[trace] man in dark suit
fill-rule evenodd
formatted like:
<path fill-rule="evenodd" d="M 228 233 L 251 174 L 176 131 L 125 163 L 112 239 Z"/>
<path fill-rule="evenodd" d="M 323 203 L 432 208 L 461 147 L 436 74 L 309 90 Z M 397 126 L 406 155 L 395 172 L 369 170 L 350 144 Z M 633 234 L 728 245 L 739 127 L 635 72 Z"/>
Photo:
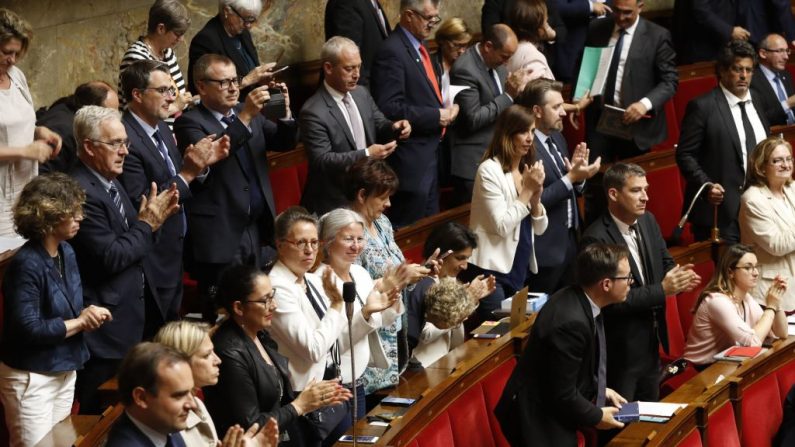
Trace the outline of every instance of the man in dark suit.
<path fill-rule="evenodd" d="M 450 71 L 450 84 L 469 87 L 456 95 L 455 102 L 460 106 L 460 114 L 452 129 L 451 142 L 451 172 L 456 190 L 457 199 L 462 203 L 470 203 L 474 184 L 475 174 L 487 147 L 491 140 L 497 117 L 513 103 L 513 99 L 518 95 L 525 82 L 524 70 L 509 75 L 504 65 L 516 50 L 518 43 L 515 33 L 505 24 L 495 24 L 484 31 L 481 42 L 469 48 L 456 61 Z"/>
<path fill-rule="evenodd" d="M 347 37 L 352 40 L 360 50 L 361 60 L 361 74 L 358 81 L 360 85 L 369 86 L 371 69 L 378 50 L 383 40 L 387 38 L 391 29 L 383 8 L 378 0 L 328 0 L 325 11 L 325 35 L 326 41 L 335 36 Z"/>
<path fill-rule="evenodd" d="M 577 194 L 582 192 L 584 182 L 599 171 L 601 161 L 599 157 L 592 163 L 588 163 L 589 151 L 584 143 L 577 144 L 570 162 L 566 141 L 561 132 L 566 113 L 563 109 L 562 83 L 543 78 L 539 78 L 529 82 L 517 99 L 516 103 L 531 109 L 535 118 L 535 131 L 534 144 L 536 160 L 542 160 L 545 173 L 541 202 L 546 210 L 549 223 L 545 232 L 535 238 L 534 244 L 538 253 L 544 253 L 538 259 L 538 272 L 529 276 L 528 282 L 532 291 L 552 294 L 564 286 L 572 284 L 573 265 L 577 250 L 577 231 L 581 224 L 577 202 Z"/>
<path fill-rule="evenodd" d="M 379 108 L 389 120 L 407 119 L 411 125 L 411 135 L 407 140 L 399 142 L 396 151 L 386 160 L 396 172 L 400 183 L 397 191 L 391 198 L 392 206 L 388 214 L 393 225 L 397 227 L 409 225 L 424 217 L 438 213 L 438 147 L 445 128 L 451 124 L 458 114 L 458 104 L 444 109 L 438 82 L 427 49 L 421 42 L 428 38 L 433 27 L 440 22 L 438 6 L 440 0 L 401 0 L 400 23 L 382 44 L 373 67 L 371 82 L 373 95 Z"/>
<path fill-rule="evenodd" d="M 658 225 L 653 215 L 646 210 L 648 184 L 643 169 L 634 164 L 616 163 L 605 172 L 603 182 L 608 201 L 608 210 L 584 232 L 583 247 L 596 242 L 620 245 L 628 248 L 633 285 L 625 302 L 605 308 L 605 328 L 608 353 L 607 384 L 629 400 L 656 401 L 659 396 L 659 345 L 667 352 L 668 346 L 665 306 L 666 296 L 690 290 L 701 282 L 691 265 L 677 266 L 667 249 Z"/>
<path fill-rule="evenodd" d="M 795 105 L 795 89 L 793 85 L 792 76 L 786 67 L 789 57 L 790 50 L 787 41 L 779 34 L 770 34 L 763 39 L 758 49 L 759 63 L 755 70 L 751 82 L 751 88 L 753 95 L 758 97 L 763 103 L 763 113 L 771 126 L 778 125 L 795 124 L 795 113 L 793 109 Z"/>
<path fill-rule="evenodd" d="M 673 26 L 672 34 L 679 64 L 689 64 L 702 61 L 710 61 L 714 60 L 723 46 L 731 40 L 749 40 L 750 32 L 738 24 L 739 9 L 745 8 L 745 3 L 751 2 L 739 2 L 735 0 L 677 0 L 674 5 Z"/>
<path fill-rule="evenodd" d="M 56 172 L 69 172 L 77 161 L 77 151 L 73 128 L 74 117 L 77 110 L 86 105 L 96 105 L 115 109 L 119 108 L 119 99 L 113 87 L 103 81 L 91 81 L 80 85 L 76 88 L 74 94 L 58 101 L 37 120 L 37 125 L 47 127 L 62 137 L 62 149 L 55 158 L 39 165 L 39 173 Z"/>
<path fill-rule="evenodd" d="M 184 149 L 210 135 L 230 137 L 230 156 L 214 165 L 203 181 L 196 181 L 191 185 L 192 199 L 187 205 L 188 229 L 186 257 L 189 270 L 198 281 L 205 305 L 204 314 L 207 319 L 213 318 L 212 298 L 208 293 L 216 283 L 218 275 L 225 266 L 234 262 L 260 267 L 269 260 L 270 255 L 263 247 L 273 245 L 273 226 L 276 213 L 272 186 L 268 174 L 268 162 L 266 154 L 268 150 L 286 151 L 295 147 L 296 127 L 289 108 L 289 94 L 284 84 L 279 86 L 287 102 L 286 115 L 276 123 L 265 118 L 260 112 L 263 106 L 270 98 L 267 86 L 258 87 L 247 95 L 244 103 L 238 104 L 239 94 L 237 74 L 233 62 L 224 56 L 208 54 L 197 61 L 193 77 L 201 98 L 201 104 L 178 118 L 174 127 L 180 149 Z"/>
<path fill-rule="evenodd" d="M 212 138 L 206 138 L 187 148 L 183 157 L 180 153 L 173 134 L 164 120 L 169 116 L 168 108 L 175 99 L 176 92 L 166 65 L 158 61 L 142 60 L 129 65 L 121 74 L 122 93 L 127 99 L 127 109 L 123 114 L 122 120 L 130 142 L 123 173 L 118 177 L 134 206 L 138 208 L 142 195 L 147 193 L 153 181 L 161 191 L 175 183 L 180 193 L 180 203 L 184 204 L 191 196 L 189 185 L 197 178 L 202 179 L 211 165 L 228 155 L 229 141 L 227 136 L 213 143 Z M 182 260 L 184 237 L 187 231 L 186 213 L 182 210 L 165 222 L 159 233 L 152 255 L 151 261 L 155 267 L 149 280 L 152 287 L 152 301 L 146 303 L 146 323 L 145 338 L 151 338 L 164 323 L 178 319 L 182 295 Z"/>
<path fill-rule="evenodd" d="M 687 207 L 704 183 L 711 183 L 696 201 L 690 216 L 694 235 L 697 240 L 709 239 L 714 217 L 714 207 L 718 206 L 717 223 L 721 238 L 730 243 L 736 243 L 740 241 L 739 227 L 737 221 L 741 196 L 745 182 L 747 161 L 757 144 L 768 136 L 769 126 L 763 112 L 763 103 L 749 89 L 752 79 L 756 56 L 753 47 L 745 41 L 731 41 L 722 49 L 716 62 L 716 69 L 719 85 L 711 91 L 690 101 L 683 119 L 676 155 L 677 164 L 687 183 L 684 203 Z"/>
<path fill-rule="evenodd" d="M 750 42 L 755 45 L 760 44 L 764 37 L 771 33 L 777 33 L 785 36 L 788 42 L 795 45 L 795 21 L 792 14 L 790 1 L 786 0 L 757 0 L 753 1 L 738 2 L 738 22 L 744 26 L 750 33 Z"/>
<path fill-rule="evenodd" d="M 605 386 L 606 358 L 612 357 L 612 350 L 605 349 L 603 315 L 604 306 L 621 304 L 626 298 L 632 282 L 627 251 L 624 247 L 602 244 L 594 244 L 584 249 L 577 257 L 576 264 L 577 276 L 576 285 L 561 290 L 552 296 L 539 313 L 532 328 L 528 343 L 504 389 L 503 393 L 494 410 L 505 437 L 512 446 L 572 446 L 577 444 L 576 429 L 583 428 L 612 429 L 624 426 L 613 418 L 625 400 L 620 394 Z"/>
<path fill-rule="evenodd" d="M 81 404 L 81 412 L 90 414 L 102 412 L 96 397 L 97 388 L 114 375 L 119 362 L 129 348 L 141 341 L 144 329 L 145 296 L 152 293 L 152 286 L 149 280 L 155 273 L 151 257 L 158 234 L 156 232 L 169 217 L 177 212 L 179 193 L 174 185 L 158 194 L 156 184 L 139 208 L 134 207 L 122 185 L 116 178 L 121 174 L 127 151 L 127 134 L 117 111 L 97 106 L 85 106 L 77 112 L 75 118 L 75 136 L 78 143 L 78 163 L 70 173 L 86 191 L 85 217 L 77 234 L 70 242 L 75 250 L 83 286 L 84 303 L 106 307 L 113 314 L 113 320 L 104 324 L 99 330 L 84 335 L 91 357 L 77 377 L 77 397 Z"/>
<path fill-rule="evenodd" d="M 555 6 L 567 31 L 566 38 L 562 40 L 556 37 L 556 43 L 553 47 L 555 64 L 553 68 L 556 79 L 565 82 L 576 82 L 578 74 L 577 67 L 585 45 L 590 20 L 601 18 L 613 11 L 605 2 L 586 0 L 551 0 L 546 3 Z"/>
<path fill-rule="evenodd" d="M 201 30 L 191 40 L 189 50 L 188 87 L 195 95 L 198 91 L 194 81 L 194 67 L 198 59 L 205 54 L 218 54 L 223 55 L 231 59 L 235 65 L 236 71 L 241 77 L 240 88 L 243 96 L 247 95 L 253 89 L 271 80 L 272 76 L 271 71 L 275 63 L 260 64 L 257 51 L 252 39 L 249 29 L 254 26 L 262 12 L 262 5 L 260 0 L 249 2 L 256 7 L 249 10 L 234 7 L 231 1 L 221 0 L 219 4 L 219 13 L 207 22 Z"/>
<path fill-rule="evenodd" d="M 359 68 L 363 65 L 356 44 L 348 38 L 336 36 L 325 43 L 321 51 L 324 75 L 324 82 L 318 90 L 303 106 L 299 120 L 301 138 L 309 160 L 309 171 L 301 202 L 309 211 L 321 215 L 335 208 L 348 205 L 344 192 L 346 170 L 356 161 L 362 158 L 384 159 L 394 151 L 397 145 L 396 137 L 404 140 L 410 136 L 411 127 L 407 120 L 392 122 L 381 113 L 366 88 L 358 88 Z"/>
<path fill-rule="evenodd" d="M 187 420 L 189 413 L 197 408 L 192 392 L 194 383 L 190 363 L 190 357 L 175 349 L 156 343 L 146 342 L 133 347 L 121 363 L 118 378 L 120 399 L 126 410 L 119 418 L 111 429 L 107 439 L 107 446 L 142 447 L 186 447 L 185 442 L 179 432 L 187 428 Z"/>

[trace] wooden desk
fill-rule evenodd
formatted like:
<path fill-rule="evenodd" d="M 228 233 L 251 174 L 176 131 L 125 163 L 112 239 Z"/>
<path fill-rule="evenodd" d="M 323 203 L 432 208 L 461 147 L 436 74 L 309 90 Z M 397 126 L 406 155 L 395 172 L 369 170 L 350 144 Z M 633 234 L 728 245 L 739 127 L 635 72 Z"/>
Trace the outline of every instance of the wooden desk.
<path fill-rule="evenodd" d="M 60 447 L 71 446 L 77 440 L 78 436 L 86 434 L 100 419 L 100 415 L 71 415 L 71 416 L 57 424 L 40 442 L 36 444 L 36 447 Z"/>

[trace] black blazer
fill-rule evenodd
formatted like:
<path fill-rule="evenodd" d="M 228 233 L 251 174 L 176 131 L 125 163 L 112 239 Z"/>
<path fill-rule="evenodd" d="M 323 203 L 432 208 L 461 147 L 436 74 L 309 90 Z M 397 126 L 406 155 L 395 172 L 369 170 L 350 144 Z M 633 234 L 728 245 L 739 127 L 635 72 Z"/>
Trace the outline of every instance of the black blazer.
<path fill-rule="evenodd" d="M 227 264 L 232 261 L 239 246 L 243 232 L 250 220 L 249 211 L 250 197 L 248 188 L 254 185 L 254 180 L 247 177 L 242 165 L 245 156 L 239 151 L 247 151 L 260 185 L 268 209 L 258 217 L 260 240 L 265 243 L 272 243 L 273 220 L 276 214 L 273 191 L 268 174 L 268 164 L 266 152 L 270 150 L 285 151 L 294 148 L 296 136 L 296 122 L 279 120 L 277 125 L 258 114 L 250 123 L 251 132 L 238 118 L 225 129 L 206 107 L 201 105 L 184 113 L 175 122 L 174 129 L 181 150 L 210 134 L 220 136 L 229 135 L 231 142 L 230 156 L 214 164 L 204 181 L 194 181 L 191 185 L 193 197 L 186 205 L 189 231 L 187 243 L 190 257 L 198 262 Z M 241 105 L 236 108 L 236 113 L 240 111 Z"/>
<path fill-rule="evenodd" d="M 106 443 L 107 447 L 155 447 L 151 441 L 130 419 L 125 411 L 114 424 L 109 433 Z M 184 447 L 185 443 L 179 433 L 172 433 L 172 441 L 175 447 Z"/>
<path fill-rule="evenodd" d="M 124 112 L 122 119 L 130 142 L 129 153 L 125 160 L 123 172 L 117 179 L 123 185 L 135 209 L 139 208 L 142 195 L 149 195 L 152 181 L 156 183 L 158 192 L 168 189 L 172 183 L 177 185 L 181 205 L 192 196 L 187 184 L 177 175 L 171 176 L 164 159 L 150 138 L 129 110 Z M 158 231 L 158 237 L 150 258 L 153 268 L 152 275 L 148 279 L 161 314 L 165 321 L 177 319 L 182 295 L 182 260 L 185 218 L 181 210 L 165 221 Z M 157 127 L 178 175 L 182 167 L 182 159 L 173 135 L 167 124 L 160 120 Z"/>
<path fill-rule="evenodd" d="M 673 37 L 679 64 L 688 64 L 701 61 L 710 61 L 715 59 L 721 47 L 731 40 L 732 29 L 737 22 L 738 12 L 737 0 L 678 0 L 674 3 L 673 24 Z"/>
<path fill-rule="evenodd" d="M 787 115 L 779 100 L 776 92 L 767 79 L 761 68 L 757 66 L 754 71 L 751 82 L 752 95 L 759 98 L 763 108 L 762 112 L 771 126 L 782 125 L 786 125 Z M 780 73 L 783 77 L 782 83 L 787 97 L 792 96 L 795 92 L 793 84 L 792 76 L 788 70 L 785 70 Z"/>
<path fill-rule="evenodd" d="M 672 45 L 669 31 L 641 17 L 635 31 L 625 64 L 621 87 L 622 102 L 625 107 L 645 97 L 651 101 L 653 108 L 649 113 L 652 118 L 643 118 L 632 125 L 633 140 L 639 149 L 646 150 L 666 139 L 667 131 L 666 119 L 664 111 L 664 104 L 673 97 L 678 85 L 678 75 L 674 59 L 675 55 Z M 593 20 L 590 25 L 586 45 L 597 47 L 607 47 L 615 25 L 614 16 L 609 16 L 603 19 Z M 599 100 L 586 110 L 589 123 L 597 123 L 602 109 Z"/>
<path fill-rule="evenodd" d="M 718 222 L 720 230 L 737 219 L 745 177 L 746 169 L 742 162 L 742 146 L 724 93 L 719 86 L 711 91 L 690 101 L 687 106 L 681 129 L 679 143 L 676 150 L 676 160 L 680 170 L 687 183 L 685 194 L 684 208 L 688 206 L 700 186 L 706 182 L 716 182 L 722 185 L 725 190 L 723 203 L 718 207 Z M 690 215 L 690 221 L 699 226 L 713 226 L 713 207 L 708 201 L 705 191 L 694 207 Z M 769 125 L 763 111 L 763 105 L 757 96 L 752 94 L 753 105 L 768 135 Z"/>
<path fill-rule="evenodd" d="M 591 16 L 590 0 L 547 0 L 547 5 L 554 5 L 558 10 L 562 23 L 567 31 L 565 39 L 561 40 L 556 36 L 556 42 L 552 47 L 555 63 L 553 68 L 556 79 L 565 82 L 575 81 L 578 75 L 577 67 L 584 48 Z"/>
<path fill-rule="evenodd" d="M 343 114 L 334 99 L 323 84 L 317 91 L 303 106 L 299 118 L 300 136 L 307 154 L 309 165 L 307 180 L 300 203 L 310 211 L 321 215 L 335 208 L 346 206 L 348 202 L 344 192 L 346 171 L 353 163 L 366 156 L 364 150 L 357 150 L 353 136 Z M 365 142 L 367 146 L 376 143 L 384 143 L 396 139 L 392 129 L 393 123 L 383 115 L 365 87 L 358 87 L 350 92 L 361 116 L 365 134 Z"/>
<path fill-rule="evenodd" d="M 635 280 L 625 301 L 604 308 L 604 321 L 608 355 L 607 374 L 607 385 L 628 398 L 632 396 L 625 395 L 620 385 L 627 376 L 636 376 L 652 369 L 656 369 L 659 357 L 658 339 L 654 329 L 655 318 L 660 329 L 659 340 L 667 352 L 668 342 L 665 312 L 666 297 L 661 284 L 666 272 L 674 267 L 675 263 L 667 248 L 656 220 L 652 214 L 648 211 L 637 220 L 641 232 L 644 250 L 648 257 L 647 262 L 651 266 L 644 270 L 646 285 L 641 284 L 639 270 L 633 258 L 629 260 L 631 273 Z M 582 247 L 594 243 L 606 243 L 627 246 L 625 241 L 610 213 L 606 211 L 602 216 L 589 226 L 583 235 Z"/>
<path fill-rule="evenodd" d="M 242 47 L 255 63 L 254 67 L 250 67 L 243 56 L 237 49 L 233 38 L 228 36 L 218 15 L 208 21 L 205 25 L 192 39 L 189 48 L 188 87 L 191 92 L 198 94 L 193 79 L 193 68 L 196 61 L 204 54 L 219 54 L 229 57 L 233 62 L 236 68 L 237 75 L 241 77 L 247 75 L 249 71 L 259 65 L 259 59 L 249 31 L 244 29 L 239 36 Z M 255 86 L 251 86 L 241 91 L 240 97 L 244 98 Z"/>
<path fill-rule="evenodd" d="M 224 433 L 233 425 L 238 424 L 242 427 L 248 427 L 256 422 L 262 427 L 270 417 L 276 418 L 280 431 L 287 431 L 291 439 L 290 445 L 309 445 L 301 441 L 307 433 L 303 433 L 305 418 L 298 416 L 293 406 L 288 404 L 294 400 L 295 396 L 290 384 L 287 358 L 278 353 L 276 343 L 272 340 L 267 332 L 260 332 L 257 337 L 274 363 L 281 381 L 281 389 L 274 383 L 273 376 L 265 369 L 268 367 L 254 343 L 233 320 L 226 320 L 212 337 L 215 352 L 221 359 L 219 382 L 215 385 L 203 388 L 205 403 L 213 419 L 218 434 Z"/>
<path fill-rule="evenodd" d="M 568 212 L 567 205 L 568 199 L 572 199 L 573 206 L 577 207 L 576 194 L 582 187 L 584 183 L 574 184 L 570 191 L 561 179 L 569 171 L 558 172 L 556 161 L 550 157 L 545 142 L 543 144 L 535 135 L 534 142 L 536 150 L 536 159 L 542 161 L 545 173 L 544 186 L 541 197 L 541 201 L 546 211 L 548 222 L 546 231 L 541 235 L 536 236 L 534 241 L 536 252 L 544 255 L 537 258 L 538 265 L 542 267 L 550 267 L 562 265 L 566 254 L 565 247 L 569 239 L 567 223 L 568 219 Z M 550 135 L 563 157 L 569 157 L 566 140 L 559 131 L 554 131 Z"/>
<path fill-rule="evenodd" d="M 70 174 L 86 190 L 85 217 L 77 234 L 70 242 L 75 251 L 82 280 L 85 305 L 94 304 L 108 308 L 112 313 L 113 321 L 104 323 L 99 329 L 84 335 L 92 357 L 121 359 L 132 346 L 141 341 L 144 327 L 144 295 L 145 279 L 154 275 L 150 257 L 155 243 L 156 235 L 148 224 L 137 219 L 137 212 L 120 182 L 113 180 L 123 203 L 128 224 L 127 229 L 117 208 L 99 180 L 85 165 L 79 163 Z"/>
<path fill-rule="evenodd" d="M 399 190 L 424 192 L 430 189 L 429 182 L 436 178 L 435 173 L 437 166 L 437 151 L 442 131 L 438 121 L 442 106 L 426 74 L 419 56 L 402 29 L 398 26 L 382 44 L 373 67 L 373 74 L 371 78 L 372 93 L 380 110 L 389 119 L 395 121 L 406 118 L 410 123 L 412 128 L 411 136 L 407 140 L 399 141 L 397 150 L 386 159 L 396 172 L 400 181 Z"/>
<path fill-rule="evenodd" d="M 386 15 L 379 2 L 378 5 L 383 15 L 386 28 L 382 27 L 377 13 L 370 0 L 329 0 L 326 5 L 324 22 L 325 26 L 325 39 L 327 40 L 334 36 L 342 36 L 351 39 L 359 48 L 362 61 L 360 76 L 358 83 L 362 85 L 369 86 L 371 70 L 377 52 L 383 40 L 386 39 L 391 29 Z"/>
<path fill-rule="evenodd" d="M 74 117 L 76 112 L 75 107 L 72 103 L 74 98 L 72 96 L 65 101 L 55 105 L 45 112 L 37 122 L 37 126 L 45 126 L 62 137 L 62 145 L 61 150 L 57 157 L 39 165 L 39 173 L 56 172 L 63 172 L 68 173 L 77 162 L 76 147 L 76 142 L 74 136 L 73 125 Z"/>
<path fill-rule="evenodd" d="M 576 429 L 583 427 L 593 427 L 601 421 L 602 411 L 591 402 L 597 394 L 596 373 L 598 363 L 594 319 L 590 304 L 582 290 L 577 287 L 567 287 L 555 293 L 540 311 L 531 330 L 528 343 L 505 387 L 502 395 L 494 411 L 506 438 L 512 446 L 577 446 Z"/>

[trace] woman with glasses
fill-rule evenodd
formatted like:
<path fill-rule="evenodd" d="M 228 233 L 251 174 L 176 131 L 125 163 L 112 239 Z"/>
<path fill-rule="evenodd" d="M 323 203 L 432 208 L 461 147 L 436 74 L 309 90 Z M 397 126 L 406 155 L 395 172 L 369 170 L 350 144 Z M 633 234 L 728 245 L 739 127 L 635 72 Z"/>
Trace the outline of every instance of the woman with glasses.
<path fill-rule="evenodd" d="M 714 362 L 714 356 L 732 346 L 761 346 L 764 340 L 770 336 L 786 339 L 788 330 L 786 316 L 781 307 L 782 297 L 787 288 L 787 281 L 780 276 L 776 276 L 764 293 L 764 304 L 760 304 L 752 298 L 751 291 L 757 288 L 760 275 L 757 258 L 750 246 L 737 244 L 728 248 L 719 261 L 712 279 L 700 295 L 693 310 L 695 315 L 687 337 L 684 358 L 695 364 L 698 369 Z"/>
<path fill-rule="evenodd" d="M 253 42 L 250 30 L 257 22 L 263 11 L 263 0 L 218 0 L 218 14 L 209 20 L 191 41 L 189 51 L 188 81 L 190 91 L 197 93 L 193 71 L 194 64 L 203 54 L 217 54 L 227 56 L 233 61 L 237 73 L 241 78 L 240 86 L 241 92 L 240 97 L 244 98 L 251 90 L 259 85 L 265 84 L 273 78 L 271 71 L 276 63 L 268 63 L 260 65 L 257 49 Z"/>
<path fill-rule="evenodd" d="M 35 110 L 25 75 L 15 64 L 26 54 L 33 31 L 28 23 L 8 9 L 0 8 L 0 237 L 15 237 L 12 208 L 25 185 L 38 174 L 38 164 L 56 157 L 61 148 L 61 137 L 46 127 L 36 125 Z"/>
<path fill-rule="evenodd" d="M 312 380 L 302 388 L 300 393 L 294 393 L 294 379 L 287 365 L 288 359 L 277 351 L 278 347 L 268 332 L 274 319 L 277 306 L 282 297 L 272 285 L 268 275 L 255 267 L 237 264 L 230 267 L 223 272 L 219 281 L 216 298 L 217 304 L 225 310 L 229 316 L 212 336 L 215 352 L 221 360 L 217 385 L 204 387 L 206 405 L 213 418 L 218 433 L 224 433 L 234 425 L 248 427 L 255 423 L 262 427 L 271 417 L 276 419 L 281 433 L 281 446 L 317 446 L 320 441 L 313 436 L 308 421 L 302 416 L 321 407 L 338 404 L 350 399 L 350 393 L 334 381 Z"/>
<path fill-rule="evenodd" d="M 0 397 L 5 411 L 6 425 L 9 430 L 11 446 L 32 446 L 40 440 L 59 422 L 69 416 L 73 405 L 76 373 L 90 357 L 82 332 L 95 330 L 113 318 L 106 308 L 91 305 L 84 308 L 80 275 L 74 251 L 66 241 L 76 235 L 83 217 L 82 206 L 85 200 L 85 193 L 75 180 L 61 173 L 54 173 L 35 178 L 25 186 L 14 209 L 14 221 L 18 232 L 28 240 L 11 260 L 3 278 L 4 314 L 2 341 L 0 345 Z"/>
<path fill-rule="evenodd" d="M 759 302 L 764 304 L 765 294 L 778 276 L 789 280 L 795 276 L 795 209 L 795 187 L 792 182 L 793 170 L 793 159 L 792 146 L 786 140 L 774 136 L 763 140 L 749 157 L 746 185 L 747 189 L 741 197 L 739 216 L 739 223 L 742 243 L 752 246 L 759 260 L 759 284 L 750 294 Z M 788 312 L 795 310 L 795 287 L 784 292 L 781 305 L 782 309 Z"/>
<path fill-rule="evenodd" d="M 404 311 L 403 303 L 400 299 L 398 285 L 401 281 L 397 276 L 401 273 L 405 273 L 405 267 L 398 272 L 396 268 L 387 273 L 387 277 L 374 281 L 363 267 L 355 264 L 365 245 L 364 228 L 364 221 L 358 213 L 348 209 L 336 209 L 324 215 L 320 222 L 320 237 L 323 244 L 323 262 L 315 273 L 322 276 L 329 270 L 336 289 L 329 292 L 343 293 L 343 283 L 352 282 L 355 286 L 356 295 L 353 305 L 352 331 L 353 345 L 351 349 L 347 326 L 341 335 L 339 342 L 341 347 L 340 364 L 343 383 L 350 388 L 355 388 L 355 397 L 357 401 L 357 419 L 363 418 L 366 412 L 365 391 L 361 378 L 368 364 L 372 364 L 382 368 L 388 368 L 386 355 L 375 331 L 382 327 L 392 325 Z M 353 423 L 349 417 L 342 421 L 335 431 L 341 436 Z M 355 359 L 354 371 L 351 371 L 351 350 Z M 335 440 L 339 437 L 332 434 L 328 439 Z"/>
<path fill-rule="evenodd" d="M 191 103 L 191 94 L 186 90 L 185 81 L 179 66 L 174 48 L 178 44 L 183 41 L 183 37 L 190 25 L 190 18 L 187 8 L 178 0 L 156 0 L 149 10 L 147 29 L 147 34 L 132 43 L 123 56 L 119 70 L 120 76 L 119 89 L 121 93 L 121 74 L 129 65 L 138 60 L 152 60 L 165 63 L 171 76 L 173 85 L 176 90 L 175 100 L 169 107 L 169 116 L 166 120 L 171 127 L 176 116 Z M 122 96 L 121 102 L 124 107 L 128 99 Z"/>

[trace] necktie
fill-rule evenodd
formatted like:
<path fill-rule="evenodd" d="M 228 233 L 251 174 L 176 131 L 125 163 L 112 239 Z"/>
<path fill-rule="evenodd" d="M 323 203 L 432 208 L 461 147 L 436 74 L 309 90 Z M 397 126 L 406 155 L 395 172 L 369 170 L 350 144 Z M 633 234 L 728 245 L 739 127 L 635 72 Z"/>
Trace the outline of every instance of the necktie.
<path fill-rule="evenodd" d="M 246 145 L 242 145 L 237 148 L 233 148 L 235 154 L 237 155 L 244 174 L 249 179 L 249 185 L 248 189 L 250 202 L 249 207 L 249 216 L 258 216 L 264 210 L 265 202 L 260 183 L 259 178 L 256 174 L 252 158 Z M 221 121 L 227 125 L 227 127 L 232 125 L 235 121 L 234 115 L 221 116 Z"/>
<path fill-rule="evenodd" d="M 753 128 L 750 122 L 746 109 L 746 105 L 751 102 L 750 100 L 748 101 L 744 101 L 737 103 L 741 111 L 741 117 L 744 130 L 745 134 L 745 141 L 746 159 L 752 154 L 754 149 L 756 145 L 756 140 Z"/>
<path fill-rule="evenodd" d="M 421 57 L 422 63 L 428 79 L 431 84 L 436 95 L 440 103 L 442 103 L 442 98 L 441 94 L 434 70 L 433 69 L 427 49 L 422 44 L 419 46 L 419 50 Z"/>
<path fill-rule="evenodd" d="M 183 439 L 179 433 L 172 433 L 167 435 L 166 447 L 185 447 L 186 445 Z"/>
<path fill-rule="evenodd" d="M 152 136 L 157 144 L 157 148 L 161 156 L 163 157 L 170 175 L 175 177 L 176 173 L 175 167 L 169 154 L 168 150 L 161 137 L 159 131 L 155 131 Z"/>
<path fill-rule="evenodd" d="M 546 141 L 549 149 L 550 155 L 553 160 L 557 170 L 561 177 L 565 175 L 567 172 L 563 158 L 552 137 L 548 137 Z M 578 211 L 573 190 L 567 200 L 567 227 L 577 229 L 579 220 L 578 217 Z"/>
<path fill-rule="evenodd" d="M 774 78 L 776 85 L 776 90 L 779 101 L 782 102 L 787 101 L 787 97 L 784 90 L 782 82 L 783 75 L 777 72 Z M 795 123 L 795 116 L 791 108 L 785 109 L 787 117 L 787 124 L 791 124 Z"/>
<path fill-rule="evenodd" d="M 122 218 L 123 224 L 126 230 L 128 227 L 128 222 L 126 217 L 125 208 L 118 190 L 114 183 L 112 181 L 109 189 L 109 193 Z"/>
<path fill-rule="evenodd" d="M 562 157 L 556 146 L 552 137 L 548 137 L 546 142 L 550 150 L 550 154 L 555 163 L 557 169 L 561 176 L 566 173 L 565 166 L 564 161 L 563 163 Z"/>
<path fill-rule="evenodd" d="M 357 150 L 367 148 L 363 124 L 356 105 L 351 96 L 350 93 L 346 93 L 342 100 L 343 104 L 347 110 L 350 121 L 352 134 L 353 135 Z"/>
<path fill-rule="evenodd" d="M 384 16 L 379 4 L 378 0 L 370 0 L 375 10 L 376 15 L 378 19 L 378 23 L 379 23 L 381 31 L 384 37 L 388 36 L 388 32 Z"/>
<path fill-rule="evenodd" d="M 642 269 L 641 278 L 641 283 L 646 285 L 649 272 L 646 262 L 646 255 L 640 230 L 639 225 L 637 223 L 630 225 L 630 229 L 631 229 L 633 233 L 633 237 L 636 243 L 638 251 L 638 255 L 640 259 L 637 260 L 639 269 Z"/>
<path fill-rule="evenodd" d="M 595 317 L 595 326 L 598 344 L 598 355 L 597 378 L 597 395 L 595 403 L 597 407 L 604 407 L 606 402 L 606 343 L 603 320 L 603 316 L 601 313 Z"/>
<path fill-rule="evenodd" d="M 488 72 L 490 78 L 492 82 L 493 86 L 495 90 L 495 95 L 499 95 L 503 92 L 502 91 L 499 84 L 498 79 L 495 75 L 495 70 L 493 69 L 489 69 Z"/>
<path fill-rule="evenodd" d="M 615 94 L 617 78 L 617 72 L 623 45 L 623 40 L 626 33 L 624 30 L 619 30 L 619 36 L 615 45 L 608 71 L 603 98 L 604 104 L 615 104 Z"/>

